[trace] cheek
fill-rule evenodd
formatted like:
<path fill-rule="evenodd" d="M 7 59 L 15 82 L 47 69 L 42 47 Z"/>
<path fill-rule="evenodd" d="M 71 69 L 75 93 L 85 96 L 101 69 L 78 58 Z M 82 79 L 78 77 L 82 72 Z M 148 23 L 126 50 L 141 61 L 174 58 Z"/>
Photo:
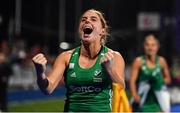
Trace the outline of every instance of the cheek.
<path fill-rule="evenodd" d="M 149 47 L 148 46 L 144 46 L 144 50 L 147 51 L 149 50 Z"/>
<path fill-rule="evenodd" d="M 78 31 L 80 34 L 81 32 L 81 28 L 79 26 Z"/>
<path fill-rule="evenodd" d="M 80 24 L 78 28 L 78 31 L 80 35 L 82 32 L 82 24 Z"/>
<path fill-rule="evenodd" d="M 158 47 L 154 46 L 156 47 L 153 47 L 153 49 L 156 53 L 158 51 Z"/>
<path fill-rule="evenodd" d="M 101 26 L 97 26 L 95 29 L 95 30 L 98 34 L 102 34 L 103 33 L 102 30 L 103 28 Z"/>
<path fill-rule="evenodd" d="M 143 49 L 145 50 L 145 53 L 149 53 L 149 49 L 147 48 Z"/>
<path fill-rule="evenodd" d="M 82 27 L 82 24 L 79 24 L 79 29 L 78 27 L 79 31 L 81 31 Z"/>
<path fill-rule="evenodd" d="M 158 46 L 154 44 L 152 45 L 151 46 L 152 50 L 156 51 L 157 49 L 158 51 Z"/>

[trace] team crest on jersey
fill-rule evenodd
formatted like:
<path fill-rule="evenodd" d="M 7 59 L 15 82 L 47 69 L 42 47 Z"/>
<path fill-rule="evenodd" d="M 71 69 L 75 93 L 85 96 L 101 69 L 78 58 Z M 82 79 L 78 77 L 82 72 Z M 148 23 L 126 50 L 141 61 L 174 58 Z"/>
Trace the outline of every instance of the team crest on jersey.
<path fill-rule="evenodd" d="M 94 72 L 94 76 L 97 77 L 101 76 L 101 70 L 97 70 Z"/>
<path fill-rule="evenodd" d="M 94 71 L 93 81 L 96 82 L 102 82 L 102 72 L 99 68 L 99 70 Z"/>

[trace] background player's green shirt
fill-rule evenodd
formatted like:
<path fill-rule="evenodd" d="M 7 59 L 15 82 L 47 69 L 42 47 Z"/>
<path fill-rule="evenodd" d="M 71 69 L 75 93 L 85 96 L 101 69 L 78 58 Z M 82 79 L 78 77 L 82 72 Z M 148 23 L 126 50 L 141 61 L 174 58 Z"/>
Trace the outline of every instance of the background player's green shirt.
<path fill-rule="evenodd" d="M 141 109 L 141 111 L 149 112 L 160 111 L 161 111 L 159 104 L 154 93 L 154 91 L 161 90 L 165 84 L 164 81 L 162 73 L 162 69 L 160 64 L 159 62 L 159 58 L 157 55 L 156 60 L 156 66 L 154 68 L 150 68 L 147 66 L 145 56 L 142 56 L 141 59 L 142 63 L 141 68 L 138 75 L 138 83 L 145 82 L 146 82 L 151 85 L 149 86 L 151 87 L 149 93 L 148 91 L 147 97 L 143 106 Z"/>
<path fill-rule="evenodd" d="M 156 57 L 156 66 L 154 68 L 150 68 L 147 66 L 145 56 L 142 56 L 141 59 L 142 59 L 142 63 L 140 71 L 139 70 L 138 82 L 144 81 L 148 81 L 148 83 L 150 83 L 152 90 L 161 90 L 161 88 L 165 85 L 163 77 L 162 70 L 161 66 L 159 62 L 159 57 Z"/>
<path fill-rule="evenodd" d="M 95 64 L 90 68 L 89 69 L 85 69 L 80 67 L 78 61 L 79 61 L 80 47 L 76 48 L 71 56 L 70 60 L 69 65 L 65 72 L 65 85 L 67 89 L 65 106 L 64 110 L 66 111 L 81 112 L 101 112 L 99 111 L 107 112 L 111 111 L 111 85 L 112 83 L 110 78 L 105 69 L 101 66 L 100 61 L 102 54 L 106 53 L 108 50 L 108 48 L 103 46 L 98 54 L 98 57 Z"/>

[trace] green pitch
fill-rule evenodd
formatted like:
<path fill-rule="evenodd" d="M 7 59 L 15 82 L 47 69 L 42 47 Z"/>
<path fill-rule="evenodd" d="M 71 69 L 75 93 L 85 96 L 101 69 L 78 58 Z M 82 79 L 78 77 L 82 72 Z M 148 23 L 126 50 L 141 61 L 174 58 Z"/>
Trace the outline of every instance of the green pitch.
<path fill-rule="evenodd" d="M 59 99 L 44 100 L 38 101 L 26 102 L 14 104 L 10 104 L 9 107 L 9 112 L 62 112 L 64 107 L 64 100 L 57 98 Z"/>

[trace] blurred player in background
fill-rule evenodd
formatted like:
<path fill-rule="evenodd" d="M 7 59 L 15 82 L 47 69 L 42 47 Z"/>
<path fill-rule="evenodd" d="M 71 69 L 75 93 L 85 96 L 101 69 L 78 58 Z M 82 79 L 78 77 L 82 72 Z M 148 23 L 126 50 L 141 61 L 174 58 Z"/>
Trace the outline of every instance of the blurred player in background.
<path fill-rule="evenodd" d="M 144 44 L 144 49 L 145 55 L 136 58 L 133 63 L 132 65 L 130 81 L 130 87 L 131 93 L 133 97 L 133 111 L 152 112 L 161 112 L 161 111 L 165 112 L 169 112 L 170 110 L 170 96 L 167 90 L 166 84 L 170 84 L 171 80 L 170 78 L 168 66 L 165 59 L 161 56 L 158 56 L 157 53 L 159 49 L 160 45 L 159 42 L 154 35 L 150 34 L 145 37 Z"/>
<path fill-rule="evenodd" d="M 52 93 L 62 79 L 64 78 L 65 85 L 67 89 L 66 99 L 65 104 L 64 111 L 69 112 L 110 112 L 111 110 L 112 82 L 119 84 L 124 88 L 124 70 L 125 66 L 124 61 L 122 57 L 119 53 L 108 48 L 104 46 L 106 38 L 108 34 L 108 27 L 104 18 L 101 12 L 96 10 L 92 9 L 86 11 L 82 16 L 80 20 L 79 29 L 79 33 L 81 41 L 81 46 L 76 48 L 72 50 L 66 51 L 60 54 L 57 58 L 54 64 L 52 71 L 48 74 L 45 73 L 46 69 L 46 65 L 47 61 L 45 56 L 42 54 L 38 54 L 32 58 L 37 72 L 37 81 L 40 88 L 44 93 Z"/>

